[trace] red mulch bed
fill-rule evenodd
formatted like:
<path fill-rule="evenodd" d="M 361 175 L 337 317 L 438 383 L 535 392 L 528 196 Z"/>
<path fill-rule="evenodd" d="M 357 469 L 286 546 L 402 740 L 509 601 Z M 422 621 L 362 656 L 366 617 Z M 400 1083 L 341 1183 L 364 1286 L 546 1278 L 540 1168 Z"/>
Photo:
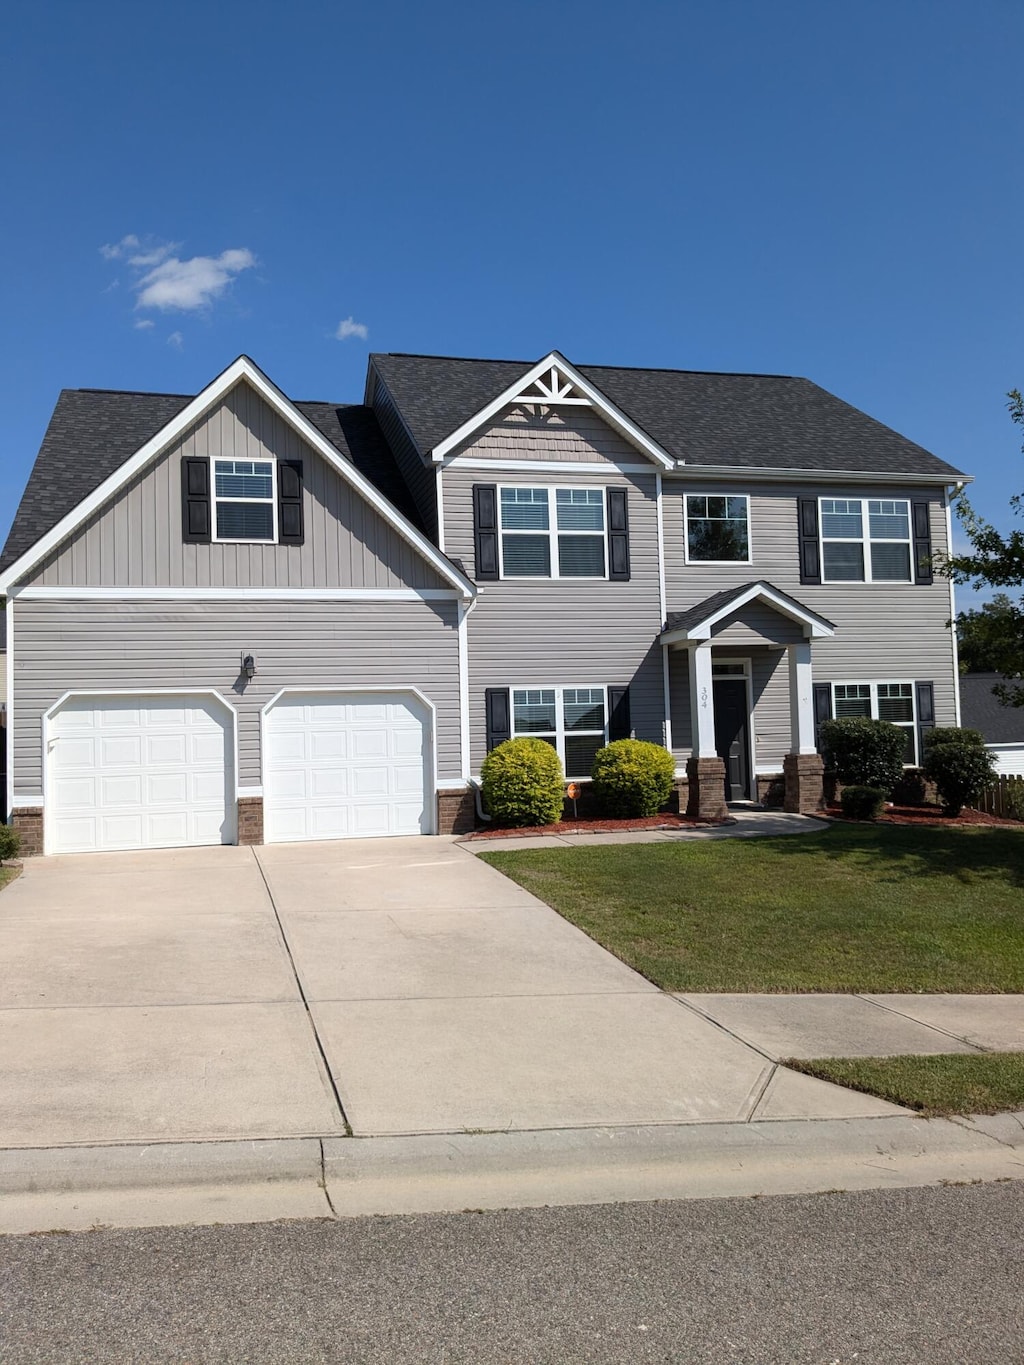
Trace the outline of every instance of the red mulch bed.
<path fill-rule="evenodd" d="M 704 821 L 672 813 L 662 813 L 651 817 L 627 819 L 586 819 L 562 821 L 544 826 L 507 828 L 499 827 L 489 827 L 475 831 L 465 837 L 469 839 L 490 838 L 508 838 L 579 833 L 603 833 L 641 831 L 685 827 L 693 827 L 734 823 L 730 820 L 716 821 Z"/>
<path fill-rule="evenodd" d="M 1021 822 L 967 808 L 956 818 L 947 817 L 942 814 L 940 805 L 927 804 L 920 806 L 887 806 L 877 822 L 908 825 L 969 826 L 1021 826 Z M 839 803 L 831 803 L 824 814 L 831 819 L 846 820 Z"/>

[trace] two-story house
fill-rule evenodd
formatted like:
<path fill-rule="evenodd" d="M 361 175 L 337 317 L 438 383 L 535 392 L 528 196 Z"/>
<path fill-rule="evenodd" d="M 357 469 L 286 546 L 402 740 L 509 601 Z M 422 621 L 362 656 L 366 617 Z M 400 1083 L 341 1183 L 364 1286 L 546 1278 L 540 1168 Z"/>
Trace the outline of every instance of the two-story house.
<path fill-rule="evenodd" d="M 925 728 L 959 720 L 950 584 L 931 565 L 949 543 L 949 492 L 965 475 L 812 383 L 799 378 L 575 366 L 555 352 L 536 364 L 393 354 L 371 356 L 362 405 L 291 401 L 248 358 L 240 358 L 196 396 L 77 390 L 61 393 L 0 561 L 0 591 L 6 598 L 9 759 L 7 807 L 29 853 L 447 832 L 474 824 L 479 767 L 488 748 L 511 736 L 533 734 L 555 745 L 569 778 L 586 778 L 597 747 L 628 734 L 669 747 L 690 810 L 712 815 L 784 776 L 789 809 L 817 809 L 823 793 L 815 730 L 828 715 L 877 715 L 905 727 L 907 765 L 919 761 Z"/>

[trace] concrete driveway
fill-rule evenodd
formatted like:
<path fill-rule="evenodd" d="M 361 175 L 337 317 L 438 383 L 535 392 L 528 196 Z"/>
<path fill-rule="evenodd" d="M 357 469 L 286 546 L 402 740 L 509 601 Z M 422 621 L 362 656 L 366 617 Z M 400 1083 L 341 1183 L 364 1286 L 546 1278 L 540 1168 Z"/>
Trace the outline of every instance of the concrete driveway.
<path fill-rule="evenodd" d="M 787 1072 L 682 1001 L 657 990 L 540 902 L 448 839 L 406 839 L 76 856 L 36 860 L 0 896 L 0 1147 L 307 1136 L 366 1135 L 655 1124 L 892 1113 L 892 1106 Z"/>

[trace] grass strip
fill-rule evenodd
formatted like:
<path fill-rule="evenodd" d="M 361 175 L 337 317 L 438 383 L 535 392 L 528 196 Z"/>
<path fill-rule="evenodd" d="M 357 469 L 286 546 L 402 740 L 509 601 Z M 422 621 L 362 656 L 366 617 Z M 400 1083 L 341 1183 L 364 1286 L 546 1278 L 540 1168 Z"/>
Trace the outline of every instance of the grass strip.
<path fill-rule="evenodd" d="M 754 839 L 683 839 L 656 843 L 487 852 L 481 857 L 540 898 L 652 982 L 670 991 L 721 992 L 944 992 L 987 993 L 1024 992 L 1024 829 L 1005 827 L 955 828 L 836 824 L 823 833 Z"/>
<path fill-rule="evenodd" d="M 904 1055 L 878 1058 L 832 1058 L 786 1061 L 789 1068 L 920 1111 L 928 1117 L 1006 1112 L 1024 1110 L 1024 1052 L 981 1054 Z"/>

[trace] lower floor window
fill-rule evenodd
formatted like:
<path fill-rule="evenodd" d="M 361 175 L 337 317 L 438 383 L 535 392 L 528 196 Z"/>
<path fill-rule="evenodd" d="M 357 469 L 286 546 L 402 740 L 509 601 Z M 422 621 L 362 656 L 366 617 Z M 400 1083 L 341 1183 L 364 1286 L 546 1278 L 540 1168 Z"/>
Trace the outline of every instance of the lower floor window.
<path fill-rule="evenodd" d="M 558 752 L 567 778 L 589 777 L 595 754 L 606 743 L 607 725 L 606 688 L 602 687 L 564 687 L 512 689 L 512 737 L 535 737 L 550 743 Z"/>
<path fill-rule="evenodd" d="M 862 716 L 891 722 L 903 728 L 906 738 L 904 762 L 910 766 L 918 763 L 914 688 L 912 683 L 871 683 L 833 684 L 834 714 L 837 719 Z"/>

